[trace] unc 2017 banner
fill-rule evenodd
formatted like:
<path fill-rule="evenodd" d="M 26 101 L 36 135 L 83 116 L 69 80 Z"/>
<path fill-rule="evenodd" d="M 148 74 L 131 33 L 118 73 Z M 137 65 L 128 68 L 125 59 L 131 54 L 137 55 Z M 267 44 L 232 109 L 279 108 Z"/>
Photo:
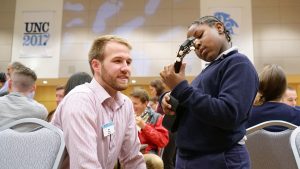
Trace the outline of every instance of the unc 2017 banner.
<path fill-rule="evenodd" d="M 40 22 L 33 21 L 34 22 L 30 21 L 24 23 L 25 25 L 25 30 L 23 36 L 23 45 L 24 47 L 31 46 L 47 46 L 49 38 L 50 38 L 50 21 L 38 21 Z M 44 56 L 42 55 L 41 55 L 42 57 Z"/>
<path fill-rule="evenodd" d="M 60 50 L 61 32 L 62 12 L 63 0 L 17 0 L 16 7 L 15 20 L 13 40 L 12 55 L 12 61 L 18 61 L 33 69 L 37 74 L 39 78 L 57 78 L 59 73 L 59 58 Z"/>
<path fill-rule="evenodd" d="M 22 45 L 20 49 L 20 53 L 19 57 L 22 58 L 50 58 L 54 57 L 52 53 L 50 53 L 51 49 L 52 47 L 53 49 L 53 43 L 54 43 L 51 36 L 54 33 L 52 27 L 54 26 L 53 23 L 53 12 L 49 11 L 45 12 L 27 11 L 23 11 L 23 26 L 21 27 L 23 32 L 22 33 Z"/>

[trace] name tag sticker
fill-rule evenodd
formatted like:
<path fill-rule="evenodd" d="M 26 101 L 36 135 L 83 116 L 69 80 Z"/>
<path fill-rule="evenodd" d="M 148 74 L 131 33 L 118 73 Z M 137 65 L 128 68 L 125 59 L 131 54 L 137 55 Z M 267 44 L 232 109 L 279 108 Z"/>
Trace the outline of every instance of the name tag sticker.
<path fill-rule="evenodd" d="M 109 122 L 107 123 L 103 125 L 102 124 L 103 133 L 104 137 L 105 137 L 114 133 L 115 131 L 113 122 Z"/>

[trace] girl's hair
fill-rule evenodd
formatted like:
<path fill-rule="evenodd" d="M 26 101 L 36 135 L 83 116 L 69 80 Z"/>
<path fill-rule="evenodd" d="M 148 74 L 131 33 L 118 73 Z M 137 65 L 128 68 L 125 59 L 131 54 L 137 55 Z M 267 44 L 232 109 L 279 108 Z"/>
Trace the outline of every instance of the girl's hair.
<path fill-rule="evenodd" d="M 189 26 L 195 25 L 206 24 L 211 27 L 215 25 L 216 23 L 220 23 L 222 24 L 224 28 L 224 32 L 227 40 L 229 42 L 231 42 L 230 32 L 227 30 L 223 22 L 221 21 L 217 18 L 213 16 L 206 16 L 202 17 L 197 20 L 193 21 L 191 25 Z"/>
<path fill-rule="evenodd" d="M 264 67 L 262 71 L 259 75 L 259 89 L 258 91 L 260 95 L 259 101 L 262 103 L 269 101 L 272 101 L 280 99 L 283 95 L 287 87 L 287 83 L 286 76 L 283 69 L 279 66 L 274 64 L 272 64 Z"/>
<path fill-rule="evenodd" d="M 66 86 L 65 87 L 64 95 L 66 95 L 74 88 L 79 85 L 83 84 L 87 82 L 91 82 L 92 78 L 88 73 L 83 72 L 79 72 L 74 74 L 68 79 Z"/>

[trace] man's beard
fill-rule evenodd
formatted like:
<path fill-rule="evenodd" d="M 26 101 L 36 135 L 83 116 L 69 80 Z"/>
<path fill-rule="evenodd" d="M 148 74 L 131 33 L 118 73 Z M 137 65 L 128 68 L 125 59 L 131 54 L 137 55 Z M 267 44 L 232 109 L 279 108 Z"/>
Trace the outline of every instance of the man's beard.
<path fill-rule="evenodd" d="M 100 68 L 102 69 L 101 72 L 101 77 L 104 82 L 112 88 L 117 91 L 122 91 L 128 88 L 129 84 L 128 86 L 128 83 L 121 84 L 117 82 L 117 78 L 114 79 L 114 77 L 112 77 L 104 67 Z"/>

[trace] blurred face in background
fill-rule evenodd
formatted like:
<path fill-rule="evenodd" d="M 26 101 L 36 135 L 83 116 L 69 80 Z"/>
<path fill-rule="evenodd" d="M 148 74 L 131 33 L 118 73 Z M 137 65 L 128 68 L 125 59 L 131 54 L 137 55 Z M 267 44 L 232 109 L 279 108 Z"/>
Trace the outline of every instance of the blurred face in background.
<path fill-rule="evenodd" d="M 131 99 L 133 103 L 134 110 L 136 115 L 139 116 L 144 112 L 147 106 L 148 102 L 142 103 L 140 99 L 135 97 L 131 97 Z"/>
<path fill-rule="evenodd" d="M 287 89 L 284 95 L 283 94 L 283 98 L 282 101 L 287 104 L 291 106 L 295 107 L 297 103 L 297 94 L 296 90 Z"/>
<path fill-rule="evenodd" d="M 7 70 L 7 74 L 10 79 L 11 74 L 12 76 L 13 69 L 12 65 L 8 65 Z"/>
<path fill-rule="evenodd" d="M 149 93 L 151 97 L 155 97 L 157 94 L 156 89 L 154 87 L 150 86 L 149 87 L 150 93 Z"/>
<path fill-rule="evenodd" d="M 64 97 L 64 89 L 58 89 L 60 90 L 56 90 L 56 103 L 58 106 L 60 102 L 61 102 Z"/>

